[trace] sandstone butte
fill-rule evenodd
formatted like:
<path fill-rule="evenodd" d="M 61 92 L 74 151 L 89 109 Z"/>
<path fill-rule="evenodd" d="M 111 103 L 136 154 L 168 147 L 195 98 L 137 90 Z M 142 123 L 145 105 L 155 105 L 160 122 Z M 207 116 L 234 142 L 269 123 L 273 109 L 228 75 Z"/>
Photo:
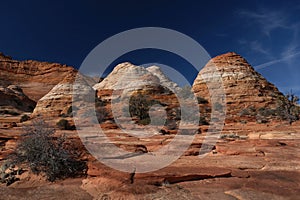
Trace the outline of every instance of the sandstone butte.
<path fill-rule="evenodd" d="M 113 90 L 130 88 L 135 89 L 141 86 L 152 85 L 163 85 L 166 87 L 174 89 L 178 89 L 179 86 L 173 82 L 167 77 L 163 73 L 158 66 L 151 66 L 146 68 L 134 65 L 128 62 L 120 64 L 116 66 L 112 72 L 102 81 L 94 86 L 94 89 L 98 90 L 109 89 L 115 89 Z"/>
<path fill-rule="evenodd" d="M 22 61 L 13 60 L 13 59 L 0 53 L 0 84 L 4 87 L 11 85 L 16 85 L 20 87 L 29 98 L 37 102 L 41 98 L 45 95 L 55 86 L 60 82 L 68 75 L 77 71 L 72 67 L 55 63 L 42 62 L 30 60 Z"/>
<path fill-rule="evenodd" d="M 181 89 L 177 84 L 173 82 L 161 71 L 159 67 L 155 66 L 151 66 L 146 68 L 139 66 L 134 65 L 128 62 L 126 62 L 117 65 L 111 73 L 99 83 L 95 84 L 93 87 L 97 92 L 97 97 L 101 99 L 102 98 L 110 100 L 111 99 L 110 94 L 114 93 L 120 95 L 113 95 L 120 98 L 123 93 L 123 96 L 129 95 L 133 92 L 139 90 L 161 90 L 162 86 L 171 90 L 177 91 Z M 120 94 L 118 93 L 123 92 Z"/>
<path fill-rule="evenodd" d="M 206 65 L 200 72 L 196 78 L 192 87 L 194 92 L 198 96 L 205 97 L 210 103 L 212 100 L 212 95 L 214 92 L 218 94 L 220 93 L 224 93 L 225 101 L 218 99 L 218 95 L 214 95 L 214 103 L 218 105 L 218 100 L 226 109 L 226 120 L 232 121 L 233 120 L 241 120 L 243 117 L 243 112 L 248 112 L 252 109 L 256 111 L 260 109 L 275 109 L 281 101 L 285 99 L 284 95 L 271 83 L 266 80 L 262 75 L 255 71 L 253 67 L 241 56 L 233 52 L 231 52 L 217 56 L 209 61 Z M 214 79 L 215 76 L 218 79 Z M 208 84 L 210 87 L 208 90 Z"/>
<path fill-rule="evenodd" d="M 88 77 L 82 75 L 76 71 L 72 71 L 72 72 L 66 75 L 66 77 L 56 85 L 45 95 L 40 99 L 39 99 L 35 108 L 33 111 L 32 116 L 33 117 L 42 116 L 40 117 L 56 118 L 61 116 L 65 114 L 66 115 L 68 114 L 68 110 L 72 107 L 73 85 L 75 78 L 76 78 L 81 81 L 83 85 L 90 86 L 90 87 L 96 83 L 93 78 Z"/>
<path fill-rule="evenodd" d="M 1 53 L 0 54 L 0 86 L 6 88 L 12 85 L 16 85 L 24 94 L 21 101 L 31 103 L 31 110 L 26 109 L 25 111 L 33 111 L 34 107 L 33 117 L 39 115 L 46 117 L 57 117 L 64 113 L 71 105 L 72 89 L 72 84 L 78 73 L 79 72 L 72 67 L 56 63 L 42 62 L 30 60 L 24 61 L 17 61 Z M 83 77 L 91 84 L 95 84 L 93 78 Z M 2 102 L 7 97 L 3 94 L 1 99 L 1 104 L 6 105 L 7 103 Z M 8 89 L 0 91 L 4 91 L 8 92 Z"/>
<path fill-rule="evenodd" d="M 123 90 L 134 91 L 138 89 L 145 89 L 148 87 L 156 87 L 160 85 L 165 85 L 165 87 L 170 88 L 174 90 L 178 90 L 179 86 L 175 83 L 169 80 L 160 70 L 158 66 L 152 66 L 145 69 L 144 67 L 136 66 L 130 63 L 123 63 L 116 66 L 112 72 L 102 81 L 96 84 L 91 78 L 81 76 L 85 79 L 85 84 L 94 88 L 96 93 L 98 93 L 99 97 L 108 92 L 109 93 L 115 90 Z M 41 115 L 46 116 L 58 117 L 62 114 L 66 114 L 69 107 L 72 106 L 73 84 L 75 80 L 77 73 L 69 73 L 64 79 L 51 89 L 49 93 L 48 93 L 39 100 L 33 112 L 33 116 Z"/>
<path fill-rule="evenodd" d="M 197 95 L 207 99 L 209 103 L 200 105 L 209 112 L 212 101 L 209 97 L 210 93 L 220 88 L 215 88 L 213 68 L 217 68 L 221 76 L 226 97 L 225 105 L 227 114 L 224 127 L 219 138 L 211 151 L 202 160 L 198 157 L 200 148 L 205 142 L 205 138 L 209 125 L 201 125 L 199 134 L 196 134 L 192 143 L 179 159 L 170 165 L 160 170 L 143 174 L 135 174 L 134 183 L 130 183 L 131 174 L 115 170 L 106 166 L 89 154 L 78 137 L 76 130 L 56 130 L 56 135 L 65 134 L 69 142 L 76 144 L 77 150 L 87 162 L 88 168 L 86 177 L 62 180 L 51 183 L 46 182 L 43 176 L 33 175 L 29 170 L 19 176 L 20 180 L 7 187 L 0 183 L 1 194 L 5 194 L 5 199 L 46 199 L 50 198 L 67 199 L 193 199 L 299 199 L 300 167 L 300 153 L 299 149 L 300 141 L 300 124 L 298 120 L 291 125 L 286 121 L 278 119 L 268 121 L 264 123 L 258 122 L 255 115 L 247 115 L 242 119 L 241 111 L 249 108 L 254 112 L 263 107 L 272 109 L 278 106 L 278 99 L 285 99 L 274 85 L 270 83 L 254 70 L 246 60 L 236 53 L 228 53 L 213 58 L 200 72 L 193 85 L 193 90 Z M 46 116 L 49 122 L 57 122 L 71 105 L 72 85 L 77 70 L 65 65 L 34 61 L 16 61 L 0 53 L 0 94 L 5 100 L 0 102 L 4 106 L 11 106 L 31 114 L 32 110 L 31 106 L 37 104 L 31 116 L 35 118 L 39 115 Z M 113 84 L 120 86 L 134 86 L 136 76 L 152 85 L 164 81 L 166 84 L 176 86 L 160 73 L 158 67 L 153 67 L 148 70 L 128 63 L 124 63 L 117 66 L 113 72 L 97 85 L 91 79 L 84 77 L 83 81 L 94 87 L 98 98 L 109 100 Z M 147 153 L 154 154 L 159 149 L 170 143 L 176 134 L 176 130 L 163 134 L 159 132 L 148 138 L 137 138 L 124 133 L 120 128 L 112 124 L 112 119 L 100 124 L 106 135 L 113 144 L 131 153 Z M 0 115 L 0 164 L 5 163 L 7 154 L 13 151 L 22 131 L 22 126 L 31 122 L 19 123 L 20 116 Z M 114 83 L 117 78 L 123 75 L 118 73 L 128 71 L 132 72 L 126 82 Z M 170 96 L 154 95 L 156 99 L 177 104 Z M 105 145 L 107 141 L 95 140 L 95 144 Z M 140 131 L 152 133 L 154 129 L 140 129 Z M 156 88 L 146 88 L 147 90 L 162 92 Z M 11 122 L 15 123 L 14 126 L 1 126 Z M 209 92 L 205 83 L 210 82 L 211 87 Z M 116 159 L 123 160 L 131 158 L 124 156 Z M 17 101 L 22 101 L 25 105 L 20 107 Z M 128 123 L 128 127 L 135 126 Z M 186 130 L 190 129 L 185 125 Z"/>

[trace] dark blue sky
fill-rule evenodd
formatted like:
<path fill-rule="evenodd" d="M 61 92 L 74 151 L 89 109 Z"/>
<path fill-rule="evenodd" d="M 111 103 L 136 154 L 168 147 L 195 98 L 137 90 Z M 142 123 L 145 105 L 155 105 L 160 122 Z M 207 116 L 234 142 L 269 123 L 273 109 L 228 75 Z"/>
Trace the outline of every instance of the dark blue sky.
<path fill-rule="evenodd" d="M 184 33 L 199 42 L 208 52 L 212 57 L 230 51 L 237 52 L 246 58 L 260 73 L 277 86 L 284 93 L 291 89 L 300 95 L 299 79 L 300 71 L 299 65 L 300 57 L 300 1 L 292 1 L 191 1 L 162 0 L 142 1 L 133 0 L 125 1 L 60 1 L 56 0 L 48 1 L 11 1 L 2 1 L 0 16 L 1 21 L 0 42 L 0 51 L 19 60 L 32 59 L 44 61 L 57 62 L 70 65 L 78 68 L 89 52 L 101 42 L 107 38 L 122 31 L 134 28 L 151 26 L 169 28 Z M 119 59 L 115 63 L 127 60 L 137 64 L 142 64 L 146 62 L 160 62 L 174 67 L 190 75 L 189 65 L 184 61 L 166 53 L 155 51 L 148 52 L 138 51 L 124 56 Z M 193 74 L 191 79 L 197 75 Z"/>

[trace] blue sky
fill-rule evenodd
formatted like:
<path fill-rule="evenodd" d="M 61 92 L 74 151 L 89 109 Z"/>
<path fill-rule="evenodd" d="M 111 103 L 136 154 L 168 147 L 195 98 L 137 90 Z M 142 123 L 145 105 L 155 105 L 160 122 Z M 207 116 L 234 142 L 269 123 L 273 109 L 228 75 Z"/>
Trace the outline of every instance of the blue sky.
<path fill-rule="evenodd" d="M 1 12 L 0 51 L 20 60 L 31 59 L 67 64 L 78 68 L 89 52 L 101 42 L 107 38 L 122 31 L 134 28 L 151 26 L 169 28 L 179 31 L 191 37 L 197 41 L 207 50 L 211 57 L 231 51 L 237 52 L 246 58 L 253 67 L 260 73 L 285 93 L 292 89 L 295 93 L 300 94 L 299 78 L 300 74 L 300 1 L 229 1 L 189 1 L 165 0 L 141 1 L 133 0 L 123 1 L 119 0 L 105 1 L 35 1 L 31 0 L 25 1 L 12 1 L 1 2 Z M 139 51 L 130 53 L 121 57 L 111 65 L 124 61 L 130 61 L 136 64 L 141 64 L 149 62 L 159 62 L 174 67 L 192 80 L 197 75 L 184 60 L 165 52 L 151 50 L 153 51 Z"/>

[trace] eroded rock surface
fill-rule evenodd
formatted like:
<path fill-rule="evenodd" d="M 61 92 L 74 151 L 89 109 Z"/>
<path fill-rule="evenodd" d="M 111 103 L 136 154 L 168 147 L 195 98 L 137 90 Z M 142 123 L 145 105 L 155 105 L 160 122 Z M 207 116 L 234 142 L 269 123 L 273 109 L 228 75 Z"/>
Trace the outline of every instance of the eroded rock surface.
<path fill-rule="evenodd" d="M 259 109 L 263 108 L 264 110 L 269 109 L 269 110 L 274 109 L 278 106 L 279 101 L 285 98 L 281 92 L 271 83 L 269 82 L 257 72 L 254 69 L 243 57 L 235 53 L 232 52 L 217 56 L 209 61 L 203 69 L 199 73 L 193 84 L 193 91 L 199 96 L 206 97 L 209 102 L 214 101 L 215 105 L 211 105 L 218 109 L 219 106 L 217 102 L 222 101 L 218 95 L 214 96 L 214 99 L 211 99 L 213 93 L 224 93 L 226 109 L 226 119 L 229 121 L 236 120 L 240 121 L 243 114 L 247 120 L 255 120 Z M 250 116 L 252 111 L 253 109 L 254 115 Z M 221 85 L 224 89 L 220 88 Z"/>
<path fill-rule="evenodd" d="M 49 93 L 48 93 L 39 100 L 33 112 L 32 116 L 41 116 L 49 118 L 50 117 L 59 117 L 63 115 L 68 116 L 72 116 L 72 99 L 74 92 L 78 93 L 82 92 L 81 88 L 75 89 L 74 84 L 76 77 L 78 81 L 76 84 L 79 88 L 82 84 L 83 87 L 89 87 L 90 91 L 89 95 L 95 96 L 95 93 L 91 86 L 96 83 L 92 78 L 88 77 L 82 75 L 77 72 L 73 72 L 68 74 L 65 78 L 51 89 Z M 82 83 L 81 85 L 80 80 Z"/>
<path fill-rule="evenodd" d="M 72 67 L 56 63 L 42 62 L 32 60 L 20 61 L 14 60 L 10 57 L 0 54 L 0 83 L 3 87 L 7 87 L 9 85 L 18 85 L 31 100 L 37 101 L 45 95 L 56 85 L 60 82 L 69 74 L 77 70 Z"/>
<path fill-rule="evenodd" d="M 32 112 L 36 104 L 35 101 L 34 101 L 29 98 L 24 94 L 22 89 L 18 86 L 14 85 L 10 85 L 6 87 L 0 86 L 0 106 L 1 112 L 5 112 L 5 109 L 9 115 L 9 110 L 14 111 L 15 108 L 17 111 L 26 112 Z M 1 113 L 4 114 L 6 113 Z"/>

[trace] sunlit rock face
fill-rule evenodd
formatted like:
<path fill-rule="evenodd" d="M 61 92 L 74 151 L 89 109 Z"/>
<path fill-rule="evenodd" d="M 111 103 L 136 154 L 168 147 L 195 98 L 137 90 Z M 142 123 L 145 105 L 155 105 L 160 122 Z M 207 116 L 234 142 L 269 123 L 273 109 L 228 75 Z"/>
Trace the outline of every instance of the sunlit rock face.
<path fill-rule="evenodd" d="M 256 111 L 261 108 L 270 109 L 275 109 L 278 105 L 279 99 L 285 98 L 281 92 L 271 83 L 267 81 L 264 77 L 254 70 L 254 68 L 241 56 L 233 52 L 230 52 L 216 57 L 210 60 L 206 65 L 199 73 L 193 84 L 193 90 L 197 96 L 207 97 L 208 101 L 212 102 L 211 98 L 215 92 L 220 92 L 220 82 L 222 86 L 225 98 L 226 112 L 226 120 L 234 120 L 243 116 L 243 112 L 251 112 L 251 109 Z M 257 112 L 253 116 L 247 115 L 254 120 L 257 116 Z M 217 102 L 219 100 L 214 98 L 213 102 Z"/>
<path fill-rule="evenodd" d="M 173 88 L 178 89 L 178 85 L 170 80 L 160 69 L 158 66 L 151 66 L 147 68 L 142 67 L 134 65 L 128 62 L 126 62 L 117 65 L 111 73 L 101 82 L 95 85 L 93 89 L 100 90 L 106 89 L 113 90 L 118 90 L 122 89 L 126 90 L 132 90 L 148 86 L 154 86 L 161 85 L 169 88 Z"/>
<path fill-rule="evenodd" d="M 73 83 L 78 73 L 78 71 L 72 67 L 56 63 L 42 62 L 30 60 L 22 61 L 14 60 L 10 57 L 0 53 L 0 84 L 1 88 L 2 104 L 8 105 L 7 101 L 8 93 L 15 96 L 9 98 L 14 99 L 18 98 L 23 104 L 23 109 L 20 103 L 17 108 L 26 111 L 33 112 L 32 116 L 57 117 L 67 112 L 72 103 Z M 91 78 L 84 76 L 84 78 L 89 84 L 94 85 L 95 81 Z M 12 106 L 16 107 L 16 105 L 11 101 Z M 18 87 L 13 87 L 8 85 L 17 85 Z M 21 93 L 17 91 L 22 91 Z"/>
<path fill-rule="evenodd" d="M 30 60 L 22 61 L 13 60 L 12 58 L 1 53 L 0 54 L 0 85 L 6 87 L 9 85 L 18 85 L 24 92 L 29 98 L 37 102 L 41 98 L 45 95 L 55 86 L 64 79 L 67 75 L 76 71 L 73 67 L 68 66 L 56 63 L 42 62 Z"/>
<path fill-rule="evenodd" d="M 91 78 L 84 76 L 80 74 L 76 71 L 75 72 L 70 73 L 60 82 L 55 86 L 44 96 L 38 101 L 32 115 L 33 117 L 37 116 L 50 117 L 57 117 L 65 115 L 71 115 L 70 111 L 72 106 L 72 100 L 74 92 L 82 92 L 82 88 L 78 88 L 77 91 L 74 86 L 75 80 L 77 77 L 76 86 L 83 87 L 89 87 L 89 85 L 94 85 L 95 81 Z M 89 90 L 91 98 L 95 94 L 94 90 L 90 86 Z"/>

